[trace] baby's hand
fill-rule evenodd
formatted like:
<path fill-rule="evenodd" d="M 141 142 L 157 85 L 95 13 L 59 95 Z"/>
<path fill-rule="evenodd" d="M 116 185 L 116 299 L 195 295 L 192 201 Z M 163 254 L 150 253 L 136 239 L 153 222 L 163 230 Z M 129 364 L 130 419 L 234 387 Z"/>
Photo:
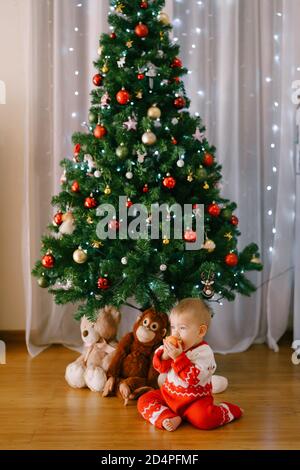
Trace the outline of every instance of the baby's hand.
<path fill-rule="evenodd" d="M 164 341 L 164 354 L 166 353 L 168 356 L 174 360 L 181 355 L 183 351 L 182 347 L 180 343 L 178 343 L 177 347 L 175 346 L 171 343 L 165 340 Z"/>
<path fill-rule="evenodd" d="M 161 357 L 162 360 L 166 360 L 170 359 L 170 357 L 167 352 L 165 346 L 164 349 L 163 353 Z"/>

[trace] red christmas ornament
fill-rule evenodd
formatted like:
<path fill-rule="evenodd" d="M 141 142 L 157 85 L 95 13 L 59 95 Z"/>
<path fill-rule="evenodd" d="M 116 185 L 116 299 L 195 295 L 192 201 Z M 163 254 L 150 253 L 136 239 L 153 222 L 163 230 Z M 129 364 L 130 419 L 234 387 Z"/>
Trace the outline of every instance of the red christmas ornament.
<path fill-rule="evenodd" d="M 181 68 L 183 64 L 182 63 L 181 59 L 177 57 L 175 58 L 174 59 L 171 65 L 172 68 Z"/>
<path fill-rule="evenodd" d="M 110 36 L 111 39 L 116 39 L 116 37 L 117 37 L 115 32 L 112 32 Z"/>
<path fill-rule="evenodd" d="M 221 211 L 220 207 L 216 204 L 211 204 L 208 208 L 208 212 L 211 216 L 216 217 L 218 217 L 220 215 Z"/>
<path fill-rule="evenodd" d="M 181 81 L 180 77 L 174 77 L 173 80 L 174 81 L 177 83 L 179 83 Z"/>
<path fill-rule="evenodd" d="M 102 139 L 107 133 L 107 131 L 105 127 L 99 124 L 95 127 L 94 132 L 94 136 L 98 139 Z"/>
<path fill-rule="evenodd" d="M 76 181 L 74 181 L 71 187 L 72 192 L 77 193 L 80 191 L 80 187 L 78 182 Z"/>
<path fill-rule="evenodd" d="M 178 144 L 178 140 L 177 142 L 176 138 L 172 137 L 172 140 L 171 141 L 173 145 L 177 145 Z"/>
<path fill-rule="evenodd" d="M 109 229 L 112 230 L 116 231 L 120 229 L 120 222 L 116 220 L 111 220 L 108 225 Z"/>
<path fill-rule="evenodd" d="M 196 242 L 197 238 L 197 233 L 192 230 L 187 230 L 184 234 L 184 240 L 187 242 L 192 243 Z"/>
<path fill-rule="evenodd" d="M 96 74 L 95 76 L 94 74 L 93 80 L 93 84 L 96 86 L 100 87 L 102 83 L 103 79 L 103 78 L 100 74 Z"/>
<path fill-rule="evenodd" d="M 141 74 L 138 74 L 137 78 L 139 79 L 137 80 L 142 80 L 146 77 L 145 76 L 143 73 L 139 73 Z"/>
<path fill-rule="evenodd" d="M 186 105 L 186 101 L 183 97 L 179 97 L 174 100 L 174 105 L 177 109 L 181 109 L 185 107 Z"/>
<path fill-rule="evenodd" d="M 117 93 L 116 98 L 119 104 L 124 105 L 125 105 L 129 102 L 130 98 L 130 94 L 127 90 L 123 89 Z"/>
<path fill-rule="evenodd" d="M 143 192 L 146 193 L 150 192 L 149 191 L 149 189 L 148 184 L 145 184 L 143 188 Z"/>
<path fill-rule="evenodd" d="M 129 208 L 133 205 L 133 202 L 131 200 L 127 200 L 126 207 Z"/>
<path fill-rule="evenodd" d="M 149 8 L 148 7 L 148 3 L 146 1 L 142 1 L 140 4 L 140 8 L 145 9 Z"/>
<path fill-rule="evenodd" d="M 149 33 L 149 29 L 148 29 L 147 25 L 143 24 L 144 23 L 139 23 L 135 28 L 135 33 L 138 37 L 142 38 L 147 37 Z"/>
<path fill-rule="evenodd" d="M 53 268 L 55 263 L 55 259 L 52 254 L 46 254 L 42 259 L 42 264 L 45 268 L 49 269 Z"/>
<path fill-rule="evenodd" d="M 239 260 L 237 255 L 233 253 L 229 253 L 225 258 L 225 262 L 228 266 L 233 267 L 237 266 Z"/>
<path fill-rule="evenodd" d="M 176 185 L 176 181 L 173 177 L 169 176 L 168 175 L 165 179 L 164 177 L 163 184 L 164 186 L 169 189 L 173 189 Z"/>
<path fill-rule="evenodd" d="M 104 290 L 106 290 L 110 288 L 110 281 L 106 278 L 104 277 L 100 277 L 98 280 L 97 284 L 99 289 Z"/>
<path fill-rule="evenodd" d="M 234 214 L 231 218 L 231 224 L 235 226 L 237 226 L 239 224 L 239 220 Z"/>
<path fill-rule="evenodd" d="M 193 210 L 197 210 L 198 208 L 198 204 L 193 204 L 192 207 Z"/>
<path fill-rule="evenodd" d="M 203 165 L 204 165 L 208 167 L 212 166 L 214 163 L 214 159 L 213 155 L 212 155 L 209 153 L 205 153 L 203 161 Z"/>
<path fill-rule="evenodd" d="M 81 146 L 80 144 L 76 144 L 74 148 L 74 156 L 78 156 L 81 150 Z"/>
<path fill-rule="evenodd" d="M 97 206 L 97 202 L 94 197 L 89 197 L 85 199 L 84 206 L 85 208 L 92 209 L 96 207 Z"/>
<path fill-rule="evenodd" d="M 53 219 L 53 220 L 55 224 L 55 225 L 60 226 L 62 224 L 63 220 L 63 213 L 61 212 L 57 212 L 59 213 L 56 213 Z"/>

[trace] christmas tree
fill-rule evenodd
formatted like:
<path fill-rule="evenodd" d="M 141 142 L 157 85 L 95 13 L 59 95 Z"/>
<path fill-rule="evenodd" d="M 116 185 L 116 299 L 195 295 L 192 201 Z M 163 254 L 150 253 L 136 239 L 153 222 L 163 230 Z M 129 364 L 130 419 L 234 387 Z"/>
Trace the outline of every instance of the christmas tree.
<path fill-rule="evenodd" d="M 162 11 L 165 0 L 110 0 L 111 12 L 108 17 L 112 33 L 101 35 L 96 66 L 97 72 L 93 78 L 94 88 L 91 94 L 88 132 L 73 134 L 74 158 L 61 161 L 64 172 L 61 180 L 62 190 L 51 202 L 57 211 L 49 228 L 51 233 L 42 237 L 42 258 L 37 262 L 33 271 L 41 287 L 49 289 L 58 304 L 79 302 L 80 306 L 76 314 L 77 319 L 85 315 L 93 319 L 99 308 L 109 304 L 119 307 L 132 297 L 144 308 L 151 306 L 167 312 L 177 300 L 187 297 L 200 297 L 212 301 L 223 299 L 234 300 L 236 292 L 249 296 L 256 288 L 245 275 L 246 271 L 262 269 L 257 245 L 253 243 L 239 253 L 237 247 L 239 232 L 235 203 L 221 197 L 219 185 L 222 167 L 216 162 L 216 148 L 207 141 L 201 118 L 189 115 L 189 102 L 182 79 L 187 72 L 179 56 L 179 47 L 171 41 L 169 34 L 172 28 L 167 14 Z M 193 210 L 190 226 L 186 227 L 184 214 L 175 220 L 184 227 L 181 237 L 174 237 L 174 214 L 170 210 L 159 225 L 159 238 L 151 238 L 153 204 L 168 204 L 168 206 L 190 204 Z M 137 237 L 120 237 L 120 231 L 127 227 L 123 212 L 129 211 L 127 223 L 134 220 L 134 213 L 129 213 L 135 203 L 147 208 L 146 230 L 140 231 Z M 105 202 L 116 208 L 116 214 L 107 223 L 108 238 L 99 237 L 99 224 L 104 215 L 99 209 Z M 205 239 L 198 249 L 189 249 L 198 240 L 194 224 L 203 217 Z M 163 236 L 163 222 L 171 222 L 170 236 Z M 119 208 L 119 196 L 124 197 Z"/>

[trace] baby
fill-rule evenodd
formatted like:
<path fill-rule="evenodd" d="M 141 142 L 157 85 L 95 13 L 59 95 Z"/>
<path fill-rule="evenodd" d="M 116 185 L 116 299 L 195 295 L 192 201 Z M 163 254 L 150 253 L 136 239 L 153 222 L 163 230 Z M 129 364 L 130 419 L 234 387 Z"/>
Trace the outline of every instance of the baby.
<path fill-rule="evenodd" d="M 158 428 L 174 432 L 180 425 L 183 419 L 189 422 L 198 429 L 208 430 L 219 427 L 241 417 L 243 412 L 238 406 L 225 402 L 219 405 L 215 405 L 213 400 L 211 378 L 216 369 L 216 365 L 213 352 L 207 343 L 203 340 L 208 330 L 211 319 L 210 309 L 202 300 L 194 298 L 188 298 L 179 302 L 172 311 L 170 317 L 172 336 L 172 341 L 164 340 L 164 345 L 156 350 L 153 360 L 154 368 L 160 373 L 167 373 L 167 378 L 160 390 L 151 391 L 140 397 L 138 401 L 138 409 L 143 418 Z"/>

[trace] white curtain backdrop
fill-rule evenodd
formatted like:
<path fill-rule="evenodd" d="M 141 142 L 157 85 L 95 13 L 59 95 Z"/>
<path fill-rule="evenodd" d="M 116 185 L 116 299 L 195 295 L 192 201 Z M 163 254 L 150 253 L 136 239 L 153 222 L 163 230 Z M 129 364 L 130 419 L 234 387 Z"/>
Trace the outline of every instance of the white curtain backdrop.
<path fill-rule="evenodd" d="M 277 350 L 277 342 L 286 330 L 290 314 L 294 310 L 295 339 L 300 339 L 299 300 L 293 310 L 293 300 L 296 190 L 295 167 L 295 105 L 292 101 L 292 84 L 300 75 L 300 41 L 297 20 L 300 16 L 300 2 L 295 0 L 169 0 L 166 9 L 173 16 L 175 29 L 172 38 L 181 44 L 181 57 L 190 71 L 186 81 L 188 94 L 192 101 L 192 112 L 199 112 L 206 126 L 209 140 L 218 147 L 218 160 L 223 164 L 223 195 L 237 202 L 241 229 L 240 248 L 254 241 L 260 246 L 265 267 L 263 273 L 251 273 L 250 278 L 259 288 L 251 298 L 238 297 L 234 303 L 225 302 L 215 307 L 216 314 L 207 338 L 215 351 L 223 353 L 244 351 L 254 342 L 267 342 L 272 349 Z M 99 33 L 107 30 L 108 0 L 26 0 L 28 5 L 26 22 L 28 27 L 27 70 L 28 108 L 26 118 L 27 139 L 25 148 L 24 215 L 23 234 L 27 327 L 26 335 L 29 353 L 35 355 L 51 343 L 62 343 L 73 348 L 80 346 L 79 327 L 72 317 L 76 306 L 57 307 L 47 291 L 40 289 L 30 275 L 30 271 L 39 254 L 41 236 L 52 217 L 50 205 L 51 196 L 59 192 L 61 171 L 59 161 L 72 153 L 71 136 L 87 118 L 92 77 L 95 72 L 92 63 L 97 55 Z M 124 307 L 120 335 L 129 330 L 136 316 L 135 310 Z"/>

